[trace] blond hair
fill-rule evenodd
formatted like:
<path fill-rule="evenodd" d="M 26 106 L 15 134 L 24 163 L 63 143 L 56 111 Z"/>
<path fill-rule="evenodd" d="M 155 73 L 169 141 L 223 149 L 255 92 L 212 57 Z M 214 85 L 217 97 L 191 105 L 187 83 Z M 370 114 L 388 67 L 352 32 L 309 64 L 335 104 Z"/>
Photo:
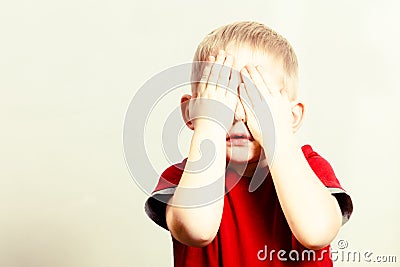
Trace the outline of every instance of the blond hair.
<path fill-rule="evenodd" d="M 220 49 L 225 49 L 229 46 L 233 46 L 237 48 L 244 46 L 248 46 L 256 52 L 271 55 L 282 61 L 283 66 L 285 87 L 291 99 L 297 98 L 298 76 L 298 62 L 294 50 L 287 40 L 276 32 L 263 24 L 257 22 L 245 21 L 243 22 L 237 22 L 220 27 L 214 30 L 207 35 L 199 45 L 194 56 L 193 61 L 206 61 L 208 56 L 217 54 Z M 193 84 L 200 80 L 204 64 L 193 64 L 191 80 Z"/>

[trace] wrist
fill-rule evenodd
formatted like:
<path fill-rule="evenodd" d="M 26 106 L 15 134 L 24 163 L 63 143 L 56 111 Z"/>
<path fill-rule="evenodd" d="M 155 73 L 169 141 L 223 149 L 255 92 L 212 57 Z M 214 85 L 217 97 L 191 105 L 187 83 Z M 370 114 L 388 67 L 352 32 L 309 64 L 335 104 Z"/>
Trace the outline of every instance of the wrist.
<path fill-rule="evenodd" d="M 194 132 L 204 132 L 209 133 L 214 136 L 220 134 L 225 136 L 228 129 L 225 128 L 222 124 L 215 120 L 207 118 L 197 118 L 194 123 Z"/>
<path fill-rule="evenodd" d="M 198 118 L 200 119 L 196 119 L 197 122 L 195 126 L 188 157 L 189 161 L 197 161 L 202 158 L 207 158 L 209 162 L 224 164 L 226 156 L 226 134 L 225 130 L 218 122 L 207 119 L 202 119 Z"/>
<path fill-rule="evenodd" d="M 300 146 L 296 137 L 293 133 L 292 133 L 285 136 L 277 136 L 276 138 L 273 155 L 273 160 L 275 163 L 285 161 L 290 159 L 294 157 L 297 153 L 302 153 L 301 150 L 301 146 Z"/>
<path fill-rule="evenodd" d="M 297 139 L 293 132 L 288 132 L 284 134 L 280 133 L 281 134 L 275 133 L 275 138 L 271 139 L 264 140 L 262 144 L 260 144 L 264 150 L 265 155 L 269 164 L 271 164 L 277 160 L 286 159 L 284 158 L 289 158 L 293 155 L 293 151 L 300 149 Z"/>

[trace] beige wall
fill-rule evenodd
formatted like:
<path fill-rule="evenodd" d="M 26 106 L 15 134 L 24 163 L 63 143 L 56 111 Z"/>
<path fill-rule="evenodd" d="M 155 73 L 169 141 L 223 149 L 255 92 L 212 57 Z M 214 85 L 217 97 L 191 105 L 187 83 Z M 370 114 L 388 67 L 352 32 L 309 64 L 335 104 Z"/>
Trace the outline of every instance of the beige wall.
<path fill-rule="evenodd" d="M 299 137 L 302 141 L 310 144 L 331 162 L 346 189 L 352 194 L 355 211 L 349 223 L 342 228 L 337 240 L 345 239 L 352 251 L 372 251 L 376 255 L 396 255 L 400 263 L 400 250 L 398 244 L 400 211 L 398 207 L 400 182 L 398 171 L 400 122 L 398 109 L 400 58 L 399 4 L 395 1 L 299 1 L 213 1 L 209 0 L 193 2 L 185 1 L 52 1 L 48 0 L 28 1 L 2 1 L 0 7 L 0 266 L 171 266 L 171 242 L 167 232 L 155 226 L 144 214 L 143 205 L 147 196 L 136 186 L 125 165 L 122 146 L 122 128 L 126 110 L 137 89 L 154 74 L 170 66 L 190 61 L 197 44 L 205 34 L 215 27 L 237 20 L 255 20 L 268 24 L 288 38 L 296 49 L 300 61 L 302 94 L 308 106 L 307 118 Z M 365 263 L 336 262 L 336 266 L 364 266 Z M 153 152 L 152 161 L 163 162 L 162 155 Z M 367 266 L 383 266 L 371 263 Z M 189 136 L 183 133 L 183 140 Z M 393 263 L 384 266 L 397 266 Z"/>

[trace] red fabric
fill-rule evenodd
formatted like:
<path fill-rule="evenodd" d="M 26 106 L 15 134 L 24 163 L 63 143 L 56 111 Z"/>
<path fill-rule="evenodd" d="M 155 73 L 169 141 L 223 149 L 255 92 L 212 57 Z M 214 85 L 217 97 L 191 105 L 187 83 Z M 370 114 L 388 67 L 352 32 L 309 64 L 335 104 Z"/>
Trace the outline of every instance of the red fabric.
<path fill-rule="evenodd" d="M 332 262 L 329 256 L 329 246 L 318 251 L 303 253 L 305 248 L 295 239 L 290 230 L 279 203 L 270 174 L 260 187 L 252 193 L 248 191 L 250 178 L 240 178 L 234 171 L 226 170 L 226 183 L 228 187 L 231 182 L 237 183 L 224 197 L 224 206 L 221 224 L 217 236 L 208 246 L 201 248 L 190 247 L 182 244 L 173 238 L 174 262 L 177 267 L 202 266 L 206 267 L 221 266 L 233 267 L 238 266 L 249 266 L 253 267 L 260 266 L 332 266 Z M 302 147 L 303 152 L 314 172 L 327 187 L 341 188 L 340 184 L 335 175 L 329 163 L 312 150 L 311 146 L 307 145 Z M 172 187 L 178 184 L 186 161 L 170 167 L 163 173 L 154 193 L 156 194 L 160 190 Z M 312 261 L 307 261 L 309 254 Z M 279 250 L 285 251 L 278 255 Z M 314 254 L 316 260 L 312 260 Z M 164 212 L 161 216 L 166 216 Z"/>

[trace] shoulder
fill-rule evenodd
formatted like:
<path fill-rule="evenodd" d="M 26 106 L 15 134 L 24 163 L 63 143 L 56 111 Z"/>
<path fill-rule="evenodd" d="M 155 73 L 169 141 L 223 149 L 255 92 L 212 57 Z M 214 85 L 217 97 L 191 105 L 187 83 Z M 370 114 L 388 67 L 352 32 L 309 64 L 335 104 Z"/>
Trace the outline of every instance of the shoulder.
<path fill-rule="evenodd" d="M 176 187 L 178 184 L 180 180 L 184 170 L 186 163 L 187 159 L 185 158 L 183 161 L 170 166 L 166 169 L 163 172 L 160 176 L 158 183 L 155 188 L 153 192 L 154 193 L 167 188 Z"/>
<path fill-rule="evenodd" d="M 337 200 L 341 209 L 343 217 L 343 224 L 348 221 L 351 215 L 353 210 L 353 206 L 352 201 L 349 194 L 344 190 L 339 181 L 332 167 L 328 161 L 317 153 L 313 149 L 310 145 L 304 145 L 302 148 L 304 155 L 315 174 L 328 189 Z"/>
<path fill-rule="evenodd" d="M 307 160 L 309 160 L 314 159 L 319 157 L 322 158 L 316 151 L 315 152 L 311 145 L 307 144 L 306 144 L 301 147 L 303 153 Z"/>
<path fill-rule="evenodd" d="M 182 161 L 182 162 L 169 166 L 160 176 L 158 183 L 155 188 L 152 194 L 145 203 L 145 211 L 149 218 L 153 220 L 157 224 L 166 229 L 167 229 L 167 226 L 165 217 L 166 205 L 169 199 L 174 193 L 175 189 L 179 182 L 183 173 L 187 158 Z"/>
<path fill-rule="evenodd" d="M 324 184 L 328 187 L 330 187 L 341 188 L 341 187 L 337 179 L 334 171 L 330 163 L 313 149 L 309 144 L 302 146 L 302 150 L 304 155 L 313 171 Z"/>

